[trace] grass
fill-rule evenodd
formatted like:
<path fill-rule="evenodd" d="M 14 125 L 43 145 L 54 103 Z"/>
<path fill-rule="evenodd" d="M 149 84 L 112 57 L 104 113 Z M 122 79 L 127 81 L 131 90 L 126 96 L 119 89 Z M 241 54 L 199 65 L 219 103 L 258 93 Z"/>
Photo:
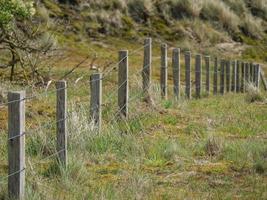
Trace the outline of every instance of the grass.
<path fill-rule="evenodd" d="M 245 52 L 243 57 L 247 59 L 252 58 L 261 61 L 266 61 L 265 51 L 259 49 L 258 45 L 253 45 L 249 44 L 248 38 L 255 42 L 266 38 L 265 28 L 266 26 L 266 7 L 262 0 L 253 1 L 247 0 L 201 0 L 197 1 L 179 0 L 154 1 L 150 0 L 143 1 L 137 0 L 132 0 L 127 2 L 119 0 L 106 1 L 90 1 L 90 5 L 85 1 L 80 1 L 79 12 L 65 5 L 60 5 L 56 4 L 51 0 L 45 0 L 38 12 L 42 20 L 49 23 L 49 28 L 54 21 L 54 27 L 49 29 L 57 35 L 60 43 L 68 43 L 68 47 L 74 47 L 77 52 L 88 52 L 87 45 L 83 44 L 97 42 L 105 45 L 106 38 L 115 38 L 117 37 L 135 41 L 141 38 L 148 36 L 156 37 L 160 40 L 178 44 L 183 47 L 192 46 L 202 51 L 214 52 L 215 48 L 211 48 L 218 44 L 238 42 L 242 47 L 240 51 Z M 64 13 L 71 23 L 66 25 L 61 19 Z M 227 56 L 232 54 L 226 52 L 237 48 L 228 48 L 224 53 Z M 97 47 L 93 43 L 92 48 L 99 52 Z M 51 14 L 54 20 L 48 19 Z M 184 44 L 185 39 L 189 44 Z M 266 46 L 263 42 L 262 49 Z M 251 45 L 247 48 L 246 45 Z M 239 51 L 234 54 L 240 53 Z"/>
<path fill-rule="evenodd" d="M 129 119 L 123 122 L 106 122 L 113 118 L 116 107 L 104 107 L 104 125 L 101 134 L 96 134 L 88 120 L 89 106 L 77 100 L 77 96 L 71 89 L 69 95 L 71 117 L 68 122 L 69 134 L 69 164 L 66 169 L 57 164 L 54 157 L 48 159 L 44 159 L 55 152 L 55 128 L 53 124 L 27 136 L 26 145 L 27 164 L 26 199 L 151 199 L 169 199 L 186 198 L 203 199 L 207 198 L 218 199 L 228 199 L 234 197 L 242 199 L 266 199 L 266 176 L 267 171 L 266 158 L 267 146 L 265 140 L 267 108 L 264 104 L 248 101 L 246 95 L 240 94 L 228 94 L 224 96 L 213 96 L 197 100 L 161 101 L 158 92 L 153 94 L 158 109 L 148 107 L 138 99 L 131 102 Z M 27 127 L 38 127 L 44 119 L 48 120 L 53 119 L 54 109 L 50 107 L 55 101 L 51 94 L 47 103 L 35 101 L 27 106 Z M 0 174 L 4 176 L 7 172 L 7 161 L 6 136 L 5 129 L 1 129 L 1 142 L 0 146 L 1 158 Z M 6 199 L 7 184 L 5 180 L 1 185 L 0 194 L 0 199 Z M 79 94 L 87 95 L 82 87 L 80 87 Z"/>

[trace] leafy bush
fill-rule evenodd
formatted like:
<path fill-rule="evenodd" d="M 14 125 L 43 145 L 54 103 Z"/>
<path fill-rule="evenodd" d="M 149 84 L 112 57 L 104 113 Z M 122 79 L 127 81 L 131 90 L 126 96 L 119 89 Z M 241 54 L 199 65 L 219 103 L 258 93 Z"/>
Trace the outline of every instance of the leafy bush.
<path fill-rule="evenodd" d="M 49 53 L 55 43 L 52 36 L 48 32 L 46 23 L 42 23 L 39 19 L 35 17 L 35 10 L 34 6 L 33 1 L 27 0 L 24 1 L 20 0 L 0 0 L 0 36 L 1 54 L 5 56 L 4 62 L 1 61 L 0 65 L 0 69 L 10 69 L 10 80 L 13 81 L 14 79 L 16 69 L 19 67 L 22 69 L 22 73 L 26 81 L 30 75 L 33 78 L 37 77 L 38 81 L 45 78 L 39 73 L 41 72 L 40 59 L 41 57 L 43 61 L 45 57 L 50 56 Z"/>
<path fill-rule="evenodd" d="M 20 0 L 0 0 L 0 23 L 1 29 L 10 25 L 13 21 L 18 20 L 23 20 L 30 17 L 35 13 L 35 9 L 33 7 L 33 2 L 31 1 L 27 1 L 27 2 Z"/>

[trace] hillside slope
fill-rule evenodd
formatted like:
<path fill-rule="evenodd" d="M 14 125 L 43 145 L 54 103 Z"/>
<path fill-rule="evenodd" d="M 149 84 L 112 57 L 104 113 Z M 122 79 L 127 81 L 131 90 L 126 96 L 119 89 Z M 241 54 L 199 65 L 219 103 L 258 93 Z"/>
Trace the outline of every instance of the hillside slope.
<path fill-rule="evenodd" d="M 39 7 L 39 15 L 45 19 L 52 18 L 49 22 L 58 24 L 57 29 L 60 40 L 66 42 L 66 38 L 70 41 L 75 41 L 76 43 L 85 39 L 95 40 L 101 38 L 104 42 L 107 37 L 118 37 L 125 40 L 137 40 L 145 36 L 151 36 L 160 41 L 165 41 L 177 46 L 189 49 L 195 49 L 202 52 L 224 53 L 227 56 L 235 54 L 247 59 L 252 58 L 261 61 L 267 61 L 267 6 L 265 0 L 201 0 L 197 1 L 191 0 L 168 0 L 162 1 L 154 0 L 103 0 L 99 1 L 95 0 L 80 0 L 76 5 L 68 4 L 61 4 L 57 3 L 53 0 L 43 0 Z"/>

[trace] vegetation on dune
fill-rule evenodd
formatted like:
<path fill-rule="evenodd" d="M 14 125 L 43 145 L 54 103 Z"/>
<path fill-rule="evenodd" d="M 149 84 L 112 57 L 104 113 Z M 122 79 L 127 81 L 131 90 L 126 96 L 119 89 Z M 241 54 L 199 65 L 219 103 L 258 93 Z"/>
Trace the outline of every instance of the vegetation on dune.
<path fill-rule="evenodd" d="M 260 61 L 266 61 L 267 22 L 265 17 L 267 12 L 264 0 L 251 1 L 247 0 L 240 0 L 236 1 L 228 0 L 202 0 L 198 1 L 182 0 L 174 0 L 156 1 L 147 0 L 143 1 L 137 0 L 122 1 L 124 0 L 100 1 L 79 1 L 76 5 L 60 4 L 56 4 L 51 0 L 44 0 L 43 2 L 50 17 L 69 22 L 68 26 L 64 28 L 64 34 L 59 36 L 71 38 L 75 41 L 74 43 L 87 41 L 89 35 L 89 42 L 93 40 L 101 40 L 104 44 L 109 36 L 123 38 L 127 40 L 137 40 L 141 37 L 151 36 L 157 40 L 162 42 L 166 42 L 173 46 L 178 46 L 182 48 L 194 47 L 197 51 L 204 52 L 219 52 L 227 57 L 238 53 L 243 59 L 252 59 Z M 225 44 L 233 44 L 228 48 L 219 49 Z M 259 10 L 256 14 L 255 10 Z M 187 41 L 186 45 L 184 41 Z"/>
<path fill-rule="evenodd" d="M 139 24 L 145 24 L 152 28 L 151 33 L 152 34 L 154 30 L 153 29 L 152 22 L 158 18 L 162 18 L 166 25 L 175 25 L 175 23 L 182 19 L 194 19 L 198 18 L 209 21 L 209 23 L 214 24 L 214 29 L 221 28 L 233 36 L 239 32 L 241 32 L 250 37 L 260 38 L 262 35 L 263 28 L 266 22 L 267 9 L 264 0 L 251 1 L 247 0 L 240 0 L 236 1 L 228 0 L 203 0 L 199 1 L 181 0 L 154 1 L 148 0 L 144 1 L 136 0 L 123 1 L 119 0 L 108 1 L 102 0 L 104 1 L 80 1 L 79 5 L 79 9 L 89 22 L 94 22 L 99 24 L 98 32 L 108 34 L 117 34 L 116 29 L 121 29 L 124 16 L 131 17 L 128 19 Z M 254 31 L 250 29 L 250 26 L 254 27 Z M 254 10 L 258 10 L 258 12 L 253 12 Z M 56 15 L 56 11 L 50 10 L 55 13 Z M 66 8 L 60 7 L 64 10 Z"/>
<path fill-rule="evenodd" d="M 247 0 L 202 0 L 198 1 L 182 0 L 171 0 L 157 1 L 147 0 L 143 1 L 137 0 L 105 0 L 97 1 L 93 0 L 67 1 L 44 0 L 36 2 L 33 6 L 32 1 L 11 1 L 7 4 L 2 0 L 3 15 L 0 20 L 13 28 L 4 31 L 3 26 L 1 31 L 7 33 L 8 37 L 16 32 L 17 38 L 11 37 L 13 45 L 1 43 L 5 50 L 0 60 L 1 71 L 10 69 L 10 79 L 13 79 L 14 74 L 23 74 L 24 79 L 32 79 L 45 83 L 52 78 L 50 74 L 51 67 L 59 63 L 51 62 L 51 54 L 46 55 L 49 49 L 55 50 L 57 42 L 65 49 L 71 49 L 84 55 L 88 54 L 88 48 L 96 48 L 91 42 L 98 41 L 104 46 L 108 44 L 110 39 L 119 38 L 128 41 L 135 41 L 146 36 L 150 36 L 161 42 L 166 42 L 171 45 L 186 49 L 190 48 L 203 53 L 210 52 L 232 58 L 233 54 L 241 55 L 240 59 L 253 59 L 259 61 L 266 61 L 267 39 L 266 3 L 262 0 L 253 1 Z M 15 51 L 10 51 L 14 46 L 19 48 Z M 39 62 L 30 62 L 32 57 Z M 50 60 L 43 61 L 46 56 Z M 29 27 L 22 30 L 22 26 Z M 19 42 L 23 41 L 24 45 Z"/>

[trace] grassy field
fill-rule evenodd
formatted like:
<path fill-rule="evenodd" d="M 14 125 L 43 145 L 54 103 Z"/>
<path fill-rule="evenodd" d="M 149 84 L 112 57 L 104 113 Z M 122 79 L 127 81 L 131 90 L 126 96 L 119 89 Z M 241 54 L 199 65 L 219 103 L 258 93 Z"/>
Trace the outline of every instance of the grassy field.
<path fill-rule="evenodd" d="M 52 91 L 26 103 L 27 134 L 26 138 L 26 199 L 130 199 L 267 199 L 267 173 L 267 110 L 265 94 L 256 94 L 258 101 L 251 102 L 254 93 L 242 94 L 227 94 L 223 96 L 212 96 L 197 100 L 172 100 L 172 93 L 167 101 L 161 101 L 158 83 L 159 60 L 154 61 L 153 86 L 152 94 L 155 105 L 151 106 L 141 101 L 141 78 L 140 73 L 135 73 L 143 61 L 136 55 L 133 59 L 130 80 L 130 114 L 128 120 L 118 120 L 113 116 L 117 109 L 116 98 L 116 71 L 112 72 L 108 78 L 104 80 L 103 127 L 101 134 L 97 134 L 92 128 L 89 117 L 89 89 L 86 80 L 79 82 L 76 86 L 72 83 L 77 78 L 89 71 L 86 67 L 78 70 L 68 78 L 69 86 L 69 116 L 68 120 L 69 138 L 69 164 L 66 169 L 57 164 L 55 156 L 50 156 L 56 152 L 55 145 L 56 140 L 54 119 L 55 113 L 55 95 Z M 7 173 L 7 139 L 6 108 L 1 108 L 0 151 L 0 175 L 4 177 Z M 7 199 L 7 180 L 0 182 L 0 199 Z M 55 76 L 62 74 L 69 68 L 55 69 Z M 28 88 L 28 93 L 38 94 L 43 90 Z M 4 88 L 16 87 L 7 84 Z M 111 60 L 117 61 L 115 55 Z M 159 52 L 155 50 L 156 58 Z M 134 44 L 131 48 L 137 48 Z M 172 91 L 172 85 L 168 90 Z"/>

